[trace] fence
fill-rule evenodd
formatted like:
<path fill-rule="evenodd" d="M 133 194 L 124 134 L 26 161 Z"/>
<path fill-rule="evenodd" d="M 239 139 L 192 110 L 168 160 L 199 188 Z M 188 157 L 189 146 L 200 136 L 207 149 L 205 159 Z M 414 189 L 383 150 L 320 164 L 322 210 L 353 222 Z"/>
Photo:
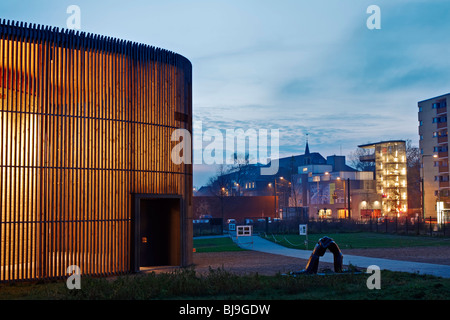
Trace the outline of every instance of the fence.
<path fill-rule="evenodd" d="M 433 236 L 450 237 L 450 221 L 446 221 L 441 223 L 437 223 L 436 219 L 430 218 L 424 219 L 414 219 L 403 217 L 402 218 L 363 220 L 331 219 L 314 220 L 294 219 L 277 220 L 261 219 L 248 219 L 241 221 L 237 221 L 236 224 L 251 224 L 255 233 L 264 232 L 278 234 L 298 234 L 299 230 L 299 224 L 308 223 L 308 233 L 329 233 L 352 232 L 369 232 L 393 234 L 404 235 L 422 235 Z M 206 223 L 194 224 L 194 236 L 202 235 L 219 234 L 223 231 L 220 225 L 213 225 Z M 228 229 L 228 224 L 224 224 L 223 229 L 225 233 Z"/>

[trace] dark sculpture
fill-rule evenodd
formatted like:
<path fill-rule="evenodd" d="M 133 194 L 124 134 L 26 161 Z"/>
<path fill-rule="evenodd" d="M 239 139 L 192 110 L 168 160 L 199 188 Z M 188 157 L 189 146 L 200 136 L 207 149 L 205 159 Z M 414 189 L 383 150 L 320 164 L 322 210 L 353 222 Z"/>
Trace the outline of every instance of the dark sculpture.
<path fill-rule="evenodd" d="M 301 271 L 301 273 L 316 274 L 318 270 L 319 258 L 324 255 L 328 248 L 333 254 L 334 258 L 334 270 L 337 274 L 342 272 L 343 256 L 338 246 L 334 241 L 334 240 L 330 238 L 325 236 L 319 240 L 314 249 L 308 261 L 307 265 L 305 269 Z"/>

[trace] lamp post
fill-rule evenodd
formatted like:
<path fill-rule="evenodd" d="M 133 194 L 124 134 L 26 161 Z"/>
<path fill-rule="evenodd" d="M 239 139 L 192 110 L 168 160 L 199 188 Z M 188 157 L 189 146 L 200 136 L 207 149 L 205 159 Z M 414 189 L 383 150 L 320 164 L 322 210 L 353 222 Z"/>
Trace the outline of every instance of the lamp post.
<path fill-rule="evenodd" d="M 275 217 L 277 217 L 277 212 L 278 212 L 277 208 L 276 193 L 276 177 L 274 180 L 274 205 Z M 272 183 L 269 183 L 268 186 L 270 188 L 272 187 Z"/>
<path fill-rule="evenodd" d="M 438 158 L 438 155 L 436 154 L 426 154 L 428 155 L 423 155 L 421 156 L 422 172 L 422 177 L 421 181 L 422 187 L 422 218 L 425 219 L 425 195 L 424 178 L 425 171 L 424 164 L 424 159 L 425 157 L 429 157 Z"/>
<path fill-rule="evenodd" d="M 278 206 L 277 208 L 277 203 L 276 199 L 277 195 L 277 179 L 275 176 L 273 184 L 274 188 L 274 200 L 275 212 L 275 216 L 279 218 L 278 215 L 279 203 L 278 201 Z M 291 182 L 290 182 L 283 177 L 278 178 L 282 181 L 286 181 L 290 186 Z M 270 188 L 272 187 L 272 183 L 269 183 L 268 186 Z"/>
<path fill-rule="evenodd" d="M 350 221 L 351 217 L 350 192 L 350 178 L 347 178 L 347 182 L 346 183 L 345 179 L 341 179 L 340 177 L 337 177 L 337 180 L 342 181 L 343 185 L 344 201 L 344 207 L 346 207 L 348 213 L 347 217 Z M 346 193 L 346 188 L 347 190 L 347 196 Z M 347 184 L 347 189 L 346 187 Z"/>

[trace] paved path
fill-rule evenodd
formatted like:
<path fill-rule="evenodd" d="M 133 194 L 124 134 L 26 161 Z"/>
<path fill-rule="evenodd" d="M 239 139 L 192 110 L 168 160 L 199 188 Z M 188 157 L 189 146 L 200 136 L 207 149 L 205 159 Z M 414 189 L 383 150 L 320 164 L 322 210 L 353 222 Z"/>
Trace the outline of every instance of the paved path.
<path fill-rule="evenodd" d="M 366 257 L 350 255 L 344 255 L 343 265 L 347 265 L 351 264 L 361 268 L 366 268 L 371 265 L 375 265 L 383 269 L 394 271 L 398 271 L 415 273 L 432 275 L 441 277 L 450 278 L 450 266 L 434 264 L 405 261 L 377 258 Z M 310 244 L 312 250 L 303 250 L 287 248 L 257 236 L 253 236 L 251 237 L 240 237 L 237 244 L 243 248 L 261 252 L 281 255 L 298 258 L 307 259 L 310 257 L 314 244 Z M 328 250 L 324 256 L 320 258 L 320 261 L 333 263 L 333 256 Z M 236 237 L 232 239 L 236 242 Z"/>

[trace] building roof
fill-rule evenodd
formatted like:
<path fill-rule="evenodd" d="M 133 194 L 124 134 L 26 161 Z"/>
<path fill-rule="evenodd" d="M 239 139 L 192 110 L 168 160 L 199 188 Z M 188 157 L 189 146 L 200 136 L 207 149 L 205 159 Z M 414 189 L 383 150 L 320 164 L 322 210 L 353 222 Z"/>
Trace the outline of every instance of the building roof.
<path fill-rule="evenodd" d="M 426 102 L 427 101 L 436 99 L 441 98 L 445 96 L 446 96 L 450 95 L 450 93 L 446 93 L 448 94 L 444 94 L 439 96 L 434 97 L 419 101 L 418 103 Z"/>
<path fill-rule="evenodd" d="M 357 146 L 360 148 L 373 148 L 377 145 L 381 144 L 394 143 L 406 143 L 406 141 L 404 140 L 386 140 L 388 141 L 383 141 L 372 143 L 361 145 Z"/>

